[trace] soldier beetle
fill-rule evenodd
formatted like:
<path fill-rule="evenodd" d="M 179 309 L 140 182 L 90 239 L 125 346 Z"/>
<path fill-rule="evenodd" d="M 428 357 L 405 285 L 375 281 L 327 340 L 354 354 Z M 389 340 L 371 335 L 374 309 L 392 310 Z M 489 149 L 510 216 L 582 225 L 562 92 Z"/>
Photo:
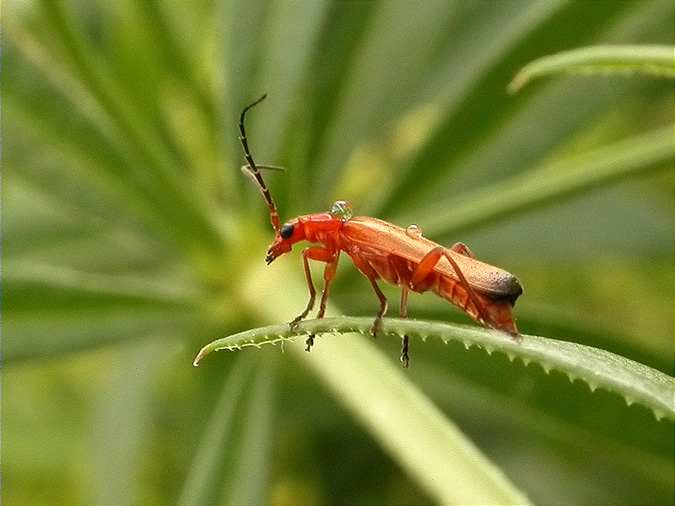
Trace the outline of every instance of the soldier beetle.
<path fill-rule="evenodd" d="M 291 250 L 293 245 L 301 241 L 317 244 L 304 249 L 302 253 L 309 298 L 306 309 L 289 323 L 292 329 L 314 308 L 316 292 L 311 276 L 309 259 L 325 263 L 323 288 L 317 318 L 324 317 L 331 282 L 335 275 L 340 255 L 343 251 L 351 258 L 355 266 L 369 281 L 379 301 L 380 306 L 370 332 L 375 337 L 381 329 L 382 319 L 388 311 L 388 301 L 376 282 L 379 278 L 401 288 L 399 317 L 408 318 L 407 306 L 409 291 L 421 293 L 430 290 L 457 306 L 473 319 L 484 326 L 507 332 L 514 340 L 518 340 L 518 331 L 511 311 L 517 298 L 522 294 L 522 288 L 517 278 L 508 272 L 477 260 L 471 250 L 462 242 L 446 248 L 422 236 L 422 230 L 414 224 L 405 229 L 372 217 L 352 216 L 352 206 L 346 201 L 336 201 L 329 211 L 296 217 L 282 224 L 273 199 L 259 169 L 280 169 L 273 166 L 256 165 L 249 148 L 244 126 L 246 113 L 267 97 L 263 96 L 242 110 L 239 123 L 240 140 L 247 163 L 241 169 L 258 186 L 268 208 L 275 237 L 266 254 L 267 265 Z M 409 366 L 409 347 L 408 336 L 403 336 L 400 359 L 404 367 Z M 314 343 L 314 335 L 308 335 L 305 350 L 309 352 Z"/>

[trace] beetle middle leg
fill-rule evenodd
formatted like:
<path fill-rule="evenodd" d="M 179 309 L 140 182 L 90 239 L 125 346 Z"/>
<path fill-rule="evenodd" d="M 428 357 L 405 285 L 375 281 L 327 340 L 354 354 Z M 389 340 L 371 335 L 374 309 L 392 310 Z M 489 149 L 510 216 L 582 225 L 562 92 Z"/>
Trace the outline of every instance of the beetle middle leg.
<path fill-rule="evenodd" d="M 372 326 L 370 331 L 372 336 L 376 337 L 382 326 L 382 319 L 386 313 L 388 308 L 388 303 L 386 297 L 377 284 L 378 275 L 375 271 L 363 257 L 357 254 L 350 253 L 350 256 L 354 264 L 360 272 L 368 278 L 380 302 L 380 308 Z"/>
<path fill-rule="evenodd" d="M 382 318 L 386 315 L 388 308 L 388 303 L 386 297 L 377 284 L 375 276 L 369 276 L 368 278 L 379 300 L 380 304 L 380 308 L 377 314 L 371 329 L 371 333 L 373 337 L 377 337 L 377 334 L 381 331 L 382 325 Z"/>
<path fill-rule="evenodd" d="M 291 329 L 297 328 L 299 322 L 305 318 L 313 308 L 315 302 L 316 292 L 312 279 L 309 264 L 309 259 L 327 263 L 324 270 L 324 286 L 318 314 L 316 318 L 323 318 L 325 311 L 329 290 L 330 283 L 334 278 L 337 266 L 339 255 L 326 248 L 318 247 L 310 247 L 303 250 L 303 264 L 310 297 L 306 307 L 304 311 L 289 323 Z M 306 351 L 310 351 L 314 341 L 314 334 L 310 334 L 306 341 Z"/>

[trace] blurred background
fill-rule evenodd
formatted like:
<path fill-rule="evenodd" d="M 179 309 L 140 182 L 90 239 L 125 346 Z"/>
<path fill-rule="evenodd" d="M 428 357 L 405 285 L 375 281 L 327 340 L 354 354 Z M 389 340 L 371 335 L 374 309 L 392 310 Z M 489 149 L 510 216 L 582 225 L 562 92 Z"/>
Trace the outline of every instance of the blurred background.
<path fill-rule="evenodd" d="M 266 175 L 283 219 L 328 209 L 336 198 L 351 200 L 357 215 L 372 215 L 403 226 L 416 222 L 437 243 L 466 242 L 481 259 L 517 274 L 526 289 L 516 308 L 521 331 L 601 347 L 671 374 L 673 331 L 673 82 L 630 75 L 568 76 L 543 79 L 510 96 L 505 86 L 530 60 L 559 51 L 594 44 L 673 44 L 673 3 L 667 0 L 605 1 L 320 1 L 306 0 L 92 1 L 6 0 L 3 6 L 3 338 L 2 497 L 7 505 L 319 504 L 425 504 L 436 500 L 355 416 L 353 408 L 315 372 L 331 364 L 320 337 L 311 355 L 273 348 L 212 355 L 197 369 L 190 365 L 197 350 L 208 341 L 250 328 L 291 320 L 306 304 L 301 258 L 296 251 L 265 269 L 264 254 L 273 234 L 261 197 L 242 174 L 236 124 L 241 107 L 266 91 L 270 97 L 250 114 L 249 142 L 257 161 L 286 166 L 286 173 Z M 628 406 L 620 397 L 503 357 L 431 341 L 412 343 L 411 368 L 401 373 L 465 432 L 535 504 L 670 504 L 673 500 L 673 426 L 640 406 Z M 332 293 L 331 314 L 373 315 L 378 305 L 367 282 L 344 257 Z M 422 319 L 468 322 L 453 306 L 427 294 L 410 298 L 410 315 Z M 399 341 L 361 339 L 397 365 Z M 608 166 L 612 175 L 588 182 L 583 178 Z M 398 292 L 386 287 L 394 308 Z"/>

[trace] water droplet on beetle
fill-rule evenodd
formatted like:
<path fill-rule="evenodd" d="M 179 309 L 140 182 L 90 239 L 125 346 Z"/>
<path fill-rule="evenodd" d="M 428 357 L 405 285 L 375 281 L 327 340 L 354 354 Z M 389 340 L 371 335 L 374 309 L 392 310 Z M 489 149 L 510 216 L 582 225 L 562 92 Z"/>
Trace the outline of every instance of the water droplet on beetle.
<path fill-rule="evenodd" d="M 337 200 L 332 206 L 329 212 L 333 217 L 339 218 L 343 221 L 346 221 L 352 218 L 352 206 L 350 202 L 342 200 Z"/>
<path fill-rule="evenodd" d="M 422 235 L 422 231 L 421 229 L 418 225 L 414 224 L 410 224 L 406 229 L 406 234 L 410 237 L 416 239 L 416 238 L 420 238 Z"/>

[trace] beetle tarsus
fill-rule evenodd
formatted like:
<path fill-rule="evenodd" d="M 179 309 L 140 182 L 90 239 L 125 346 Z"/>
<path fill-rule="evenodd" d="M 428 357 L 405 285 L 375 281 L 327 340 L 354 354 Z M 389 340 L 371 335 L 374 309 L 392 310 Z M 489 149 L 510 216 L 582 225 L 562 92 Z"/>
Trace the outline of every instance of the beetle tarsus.
<path fill-rule="evenodd" d="M 375 319 L 373 324 L 370 330 L 370 333 L 375 339 L 382 330 L 382 317 L 378 315 Z"/>
<path fill-rule="evenodd" d="M 312 334 L 310 334 L 307 338 L 305 343 L 306 343 L 305 351 L 308 352 L 310 352 L 312 347 L 314 343 L 314 337 L 316 337 Z"/>
<path fill-rule="evenodd" d="M 295 318 L 291 321 L 289 322 L 289 326 L 292 331 L 296 331 L 299 327 L 300 323 L 305 319 L 311 310 L 311 306 L 308 306 L 308 308 Z"/>
<path fill-rule="evenodd" d="M 400 359 L 401 363 L 404 368 L 409 368 L 409 339 L 407 335 L 404 335 L 402 339 L 402 345 Z"/>

